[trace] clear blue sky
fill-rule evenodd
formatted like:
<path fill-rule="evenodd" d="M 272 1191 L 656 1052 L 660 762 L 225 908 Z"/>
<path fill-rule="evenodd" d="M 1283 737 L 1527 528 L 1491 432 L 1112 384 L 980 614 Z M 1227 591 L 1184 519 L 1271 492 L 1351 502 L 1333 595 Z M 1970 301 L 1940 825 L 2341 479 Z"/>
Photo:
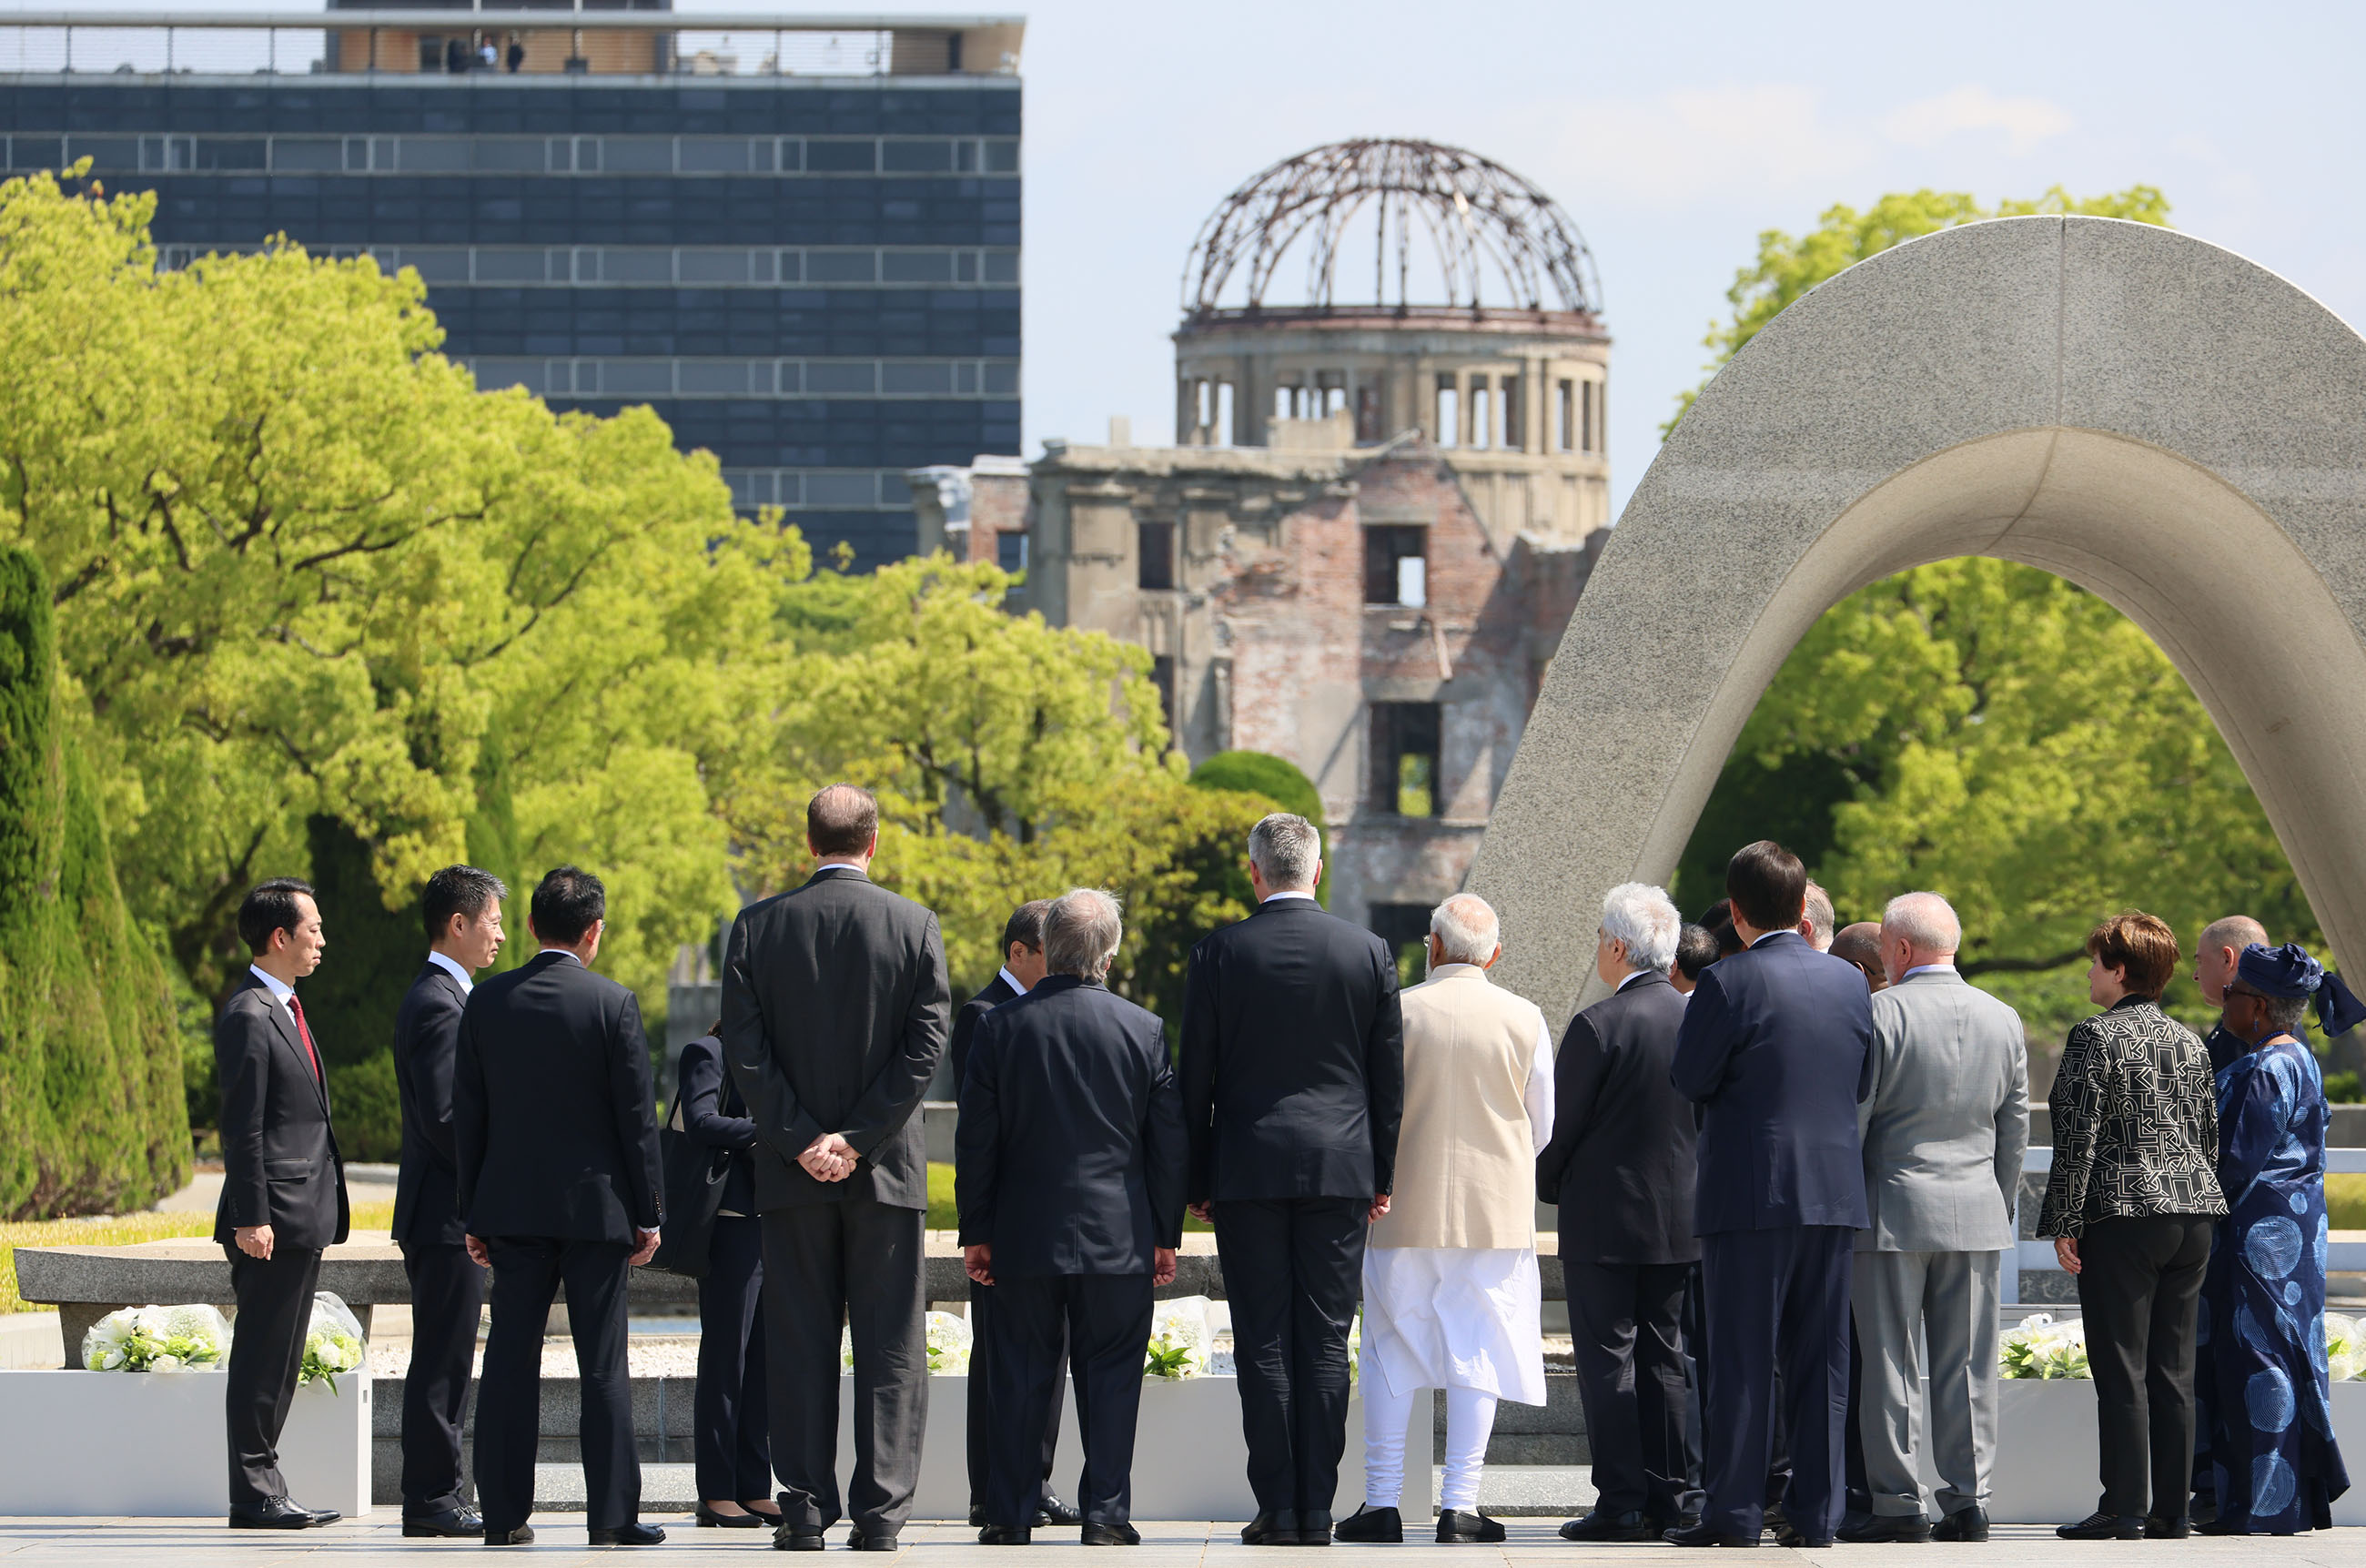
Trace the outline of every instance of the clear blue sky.
<path fill-rule="evenodd" d="M 1196 228 L 1227 191 L 1279 157 L 1348 135 L 1403 135 L 1460 143 L 1495 158 L 1546 187 L 1573 216 L 1597 256 L 1612 333 L 1614 496 L 1622 504 L 1657 450 L 1656 426 L 1701 368 L 1700 339 L 1762 229 L 1802 230 L 1828 205 L 1925 186 L 1996 197 L 2034 195 L 2057 181 L 2082 194 L 2150 181 L 2169 192 L 2178 226 L 2277 270 L 2354 323 L 2366 322 L 2365 117 L 2355 75 L 2366 47 L 2366 6 L 2332 5 L 2034 4 L 1812 6 L 1518 4 L 1204 0 L 1197 6 L 1042 0 L 1027 6 L 1025 432 L 1031 457 L 1047 434 L 1098 440 L 1110 413 L 1129 414 L 1141 442 L 1172 435 L 1171 344 L 1182 264 Z M 741 0 L 676 0 L 703 10 L 775 8 Z"/>

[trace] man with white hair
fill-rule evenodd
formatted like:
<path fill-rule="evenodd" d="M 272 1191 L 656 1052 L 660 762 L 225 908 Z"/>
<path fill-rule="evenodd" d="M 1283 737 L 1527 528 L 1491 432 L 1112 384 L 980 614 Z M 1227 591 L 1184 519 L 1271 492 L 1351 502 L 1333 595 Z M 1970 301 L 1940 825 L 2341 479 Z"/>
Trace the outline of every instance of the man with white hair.
<path fill-rule="evenodd" d="M 1615 992 L 1572 1019 L 1557 1061 L 1552 1138 L 1537 1161 L 1537 1197 L 1559 1205 L 1559 1243 L 1596 1495 L 1594 1512 L 1561 1527 L 1563 1538 L 1582 1541 L 1657 1540 L 1665 1530 L 1694 1526 L 1700 1509 L 1699 1453 L 1691 1411 L 1692 1356 L 1681 1326 L 1685 1297 L 1696 1273 L 1702 1247 L 1693 1233 L 1696 1133 L 1693 1107 L 1670 1080 L 1685 1001 L 1669 979 L 1684 928 L 1670 897 L 1659 887 L 1629 882 L 1604 897 L 1595 972 Z"/>
<path fill-rule="evenodd" d="M 1402 995 L 1405 1102 L 1391 1208 L 1374 1224 L 1365 1258 L 1362 1379 L 1366 1453 L 1366 1504 L 1335 1529 L 1342 1542 L 1401 1542 L 1404 1444 L 1418 1394 L 1443 1388 L 1448 1407 L 1446 1461 L 1436 1540 L 1441 1544 L 1504 1541 L 1503 1525 L 1477 1512 L 1481 1472 L 1499 1399 L 1541 1406 L 1547 1400 L 1540 1337 L 1540 1284 L 1534 1246 L 1533 1160 L 1552 1132 L 1554 1085 L 1549 1030 L 1538 1008 L 1487 978 L 1502 952 L 1498 917 L 1480 897 L 1453 895 L 1432 912 L 1427 947 L 1429 978 Z"/>
<path fill-rule="evenodd" d="M 1839 1532 L 1850 1541 L 1985 1540 L 1997 1435 L 2000 1273 L 2002 1249 L 2014 1245 L 2012 1211 L 2028 1136 L 2026 1048 L 2015 1010 L 1966 983 L 1953 964 L 1962 931 L 1953 908 L 1937 894 L 1918 891 L 1893 899 L 1885 911 L 1879 941 L 1888 987 L 1872 997 L 1871 1090 L 1859 1111 L 1869 1227 L 1858 1233 L 1852 1301 L 1864 1359 L 1860 1424 L 1873 1516 Z M 1924 1513 L 1911 1439 L 1925 1372 L 1917 1340 L 1928 1340 L 1930 1405 L 1921 1423 L 1939 1478 L 1942 1518 L 1934 1531 Z"/>
<path fill-rule="evenodd" d="M 997 1299 L 988 1322 L 993 1439 L 982 1545 L 1028 1545 L 1044 1490 L 1039 1452 L 1051 1411 L 1061 1396 L 1063 1359 L 1073 1368 L 1085 1464 L 1077 1494 L 1084 1545 L 1139 1544 L 1130 1519 L 1132 1463 L 1154 1288 L 1173 1281 L 1181 1226 L 1185 1155 L 1181 1106 L 1159 1019 L 1107 990 L 1104 981 L 1123 933 L 1116 900 L 1099 890 L 1075 889 L 1052 904 L 1042 924 L 1044 978 L 979 1020 L 971 1045 L 957 1130 L 956 1196 L 966 1270 L 975 1283 L 993 1287 Z"/>
<path fill-rule="evenodd" d="M 1829 892 L 1811 880 L 1807 886 L 1802 916 L 1797 927 L 1798 932 L 1819 952 L 1831 953 L 1836 937 L 1837 915 Z"/>

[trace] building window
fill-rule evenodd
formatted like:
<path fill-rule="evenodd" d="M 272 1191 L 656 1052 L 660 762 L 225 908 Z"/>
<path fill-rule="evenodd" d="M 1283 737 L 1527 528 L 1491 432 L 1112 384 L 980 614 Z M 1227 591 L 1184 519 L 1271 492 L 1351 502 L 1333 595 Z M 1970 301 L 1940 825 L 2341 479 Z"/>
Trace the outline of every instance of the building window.
<path fill-rule="evenodd" d="M 1426 940 L 1429 932 L 1430 907 L 1419 904 L 1377 903 L 1369 906 L 1367 926 L 1386 943 L 1396 958 L 1401 987 L 1420 983 L 1426 976 Z"/>
<path fill-rule="evenodd" d="M 1470 391 L 1470 446 L 1483 449 L 1494 445 L 1493 434 L 1493 400 L 1491 394 L 1490 378 L 1483 376 L 1473 377 Z"/>
<path fill-rule="evenodd" d="M 1365 529 L 1365 604 L 1422 607 L 1425 604 L 1425 561 L 1426 528 L 1419 525 L 1372 525 Z"/>
<path fill-rule="evenodd" d="M 1440 447 L 1454 447 L 1459 443 L 1459 392 L 1456 376 L 1451 373 L 1440 373 L 1436 378 L 1434 410 L 1433 434 L 1434 444 Z"/>
<path fill-rule="evenodd" d="M 1004 571 L 1011 573 L 1023 572 L 1028 565 L 1028 535 L 1020 531 L 1001 531 L 997 534 L 997 565 Z"/>
<path fill-rule="evenodd" d="M 1375 703 L 1370 709 L 1370 808 L 1378 812 L 1409 818 L 1431 818 L 1437 814 L 1440 708 L 1436 703 Z"/>
<path fill-rule="evenodd" d="M 1380 390 L 1378 386 L 1368 383 L 1357 388 L 1356 429 L 1355 440 L 1359 444 L 1378 444 L 1383 439 Z"/>
<path fill-rule="evenodd" d="M 1138 587 L 1144 590 L 1172 590 L 1175 586 L 1175 525 L 1170 522 L 1145 522 L 1138 525 Z"/>
<path fill-rule="evenodd" d="M 1169 750 L 1174 748 L 1177 733 L 1176 691 L 1176 670 L 1173 656 L 1157 655 L 1153 657 L 1150 679 L 1158 691 L 1162 721 L 1167 728 Z"/>
<path fill-rule="evenodd" d="M 1574 450 L 1576 438 L 1576 408 L 1575 385 L 1571 379 L 1561 379 L 1557 382 L 1556 424 L 1558 451 L 1567 452 Z"/>

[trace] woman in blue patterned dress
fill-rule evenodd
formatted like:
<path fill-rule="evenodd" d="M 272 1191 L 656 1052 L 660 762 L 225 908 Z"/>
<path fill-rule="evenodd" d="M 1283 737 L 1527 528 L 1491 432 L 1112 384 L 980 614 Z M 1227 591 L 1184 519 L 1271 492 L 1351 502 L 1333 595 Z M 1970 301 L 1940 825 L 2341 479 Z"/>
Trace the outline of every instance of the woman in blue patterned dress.
<path fill-rule="evenodd" d="M 2245 947 L 2225 997 L 2225 1027 L 2250 1049 L 2217 1070 L 2218 1177 L 2229 1209 L 2218 1228 L 2203 1286 L 2200 1326 L 2208 1386 L 2198 1390 L 2218 1515 L 2206 1532 L 2287 1534 L 2330 1526 L 2330 1505 L 2349 1485 L 2331 1422 L 2324 1324 L 2327 1221 L 2323 1177 L 2328 1116 L 2317 1062 L 2299 1035 L 2310 997 L 2330 1014 L 2339 983 L 2295 943 L 2274 949 L 2257 943 Z"/>

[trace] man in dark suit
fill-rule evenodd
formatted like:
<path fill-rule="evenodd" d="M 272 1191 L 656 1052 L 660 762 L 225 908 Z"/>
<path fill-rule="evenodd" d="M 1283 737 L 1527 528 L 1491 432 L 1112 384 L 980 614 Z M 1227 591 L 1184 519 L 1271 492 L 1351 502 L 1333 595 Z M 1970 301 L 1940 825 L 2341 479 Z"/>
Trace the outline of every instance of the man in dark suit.
<path fill-rule="evenodd" d="M 981 1544 L 1026 1544 L 1042 1516 L 1036 1445 L 1061 1397 L 1064 1367 L 1073 1354 L 1085 1466 L 1079 1495 L 1083 1544 L 1139 1544 L 1130 1521 L 1132 1461 L 1155 1286 L 1173 1282 L 1181 1227 L 1185 1148 L 1180 1103 L 1159 1019 L 1107 991 L 1104 981 L 1122 935 L 1117 902 L 1099 891 L 1074 890 L 1051 906 L 1041 940 L 1050 973 L 1022 998 L 993 1012 L 980 1026 L 964 1085 L 958 1136 L 957 1191 L 966 1271 L 997 1299 L 987 1326 L 995 1427 L 988 1510 Z"/>
<path fill-rule="evenodd" d="M 893 1551 L 917 1485 L 927 1401 L 925 1260 L 926 1154 L 918 1107 L 947 1040 L 950 1003 L 941 941 L 934 914 L 871 883 L 866 872 L 877 844 L 877 803 L 866 791 L 842 784 L 821 790 L 808 805 L 808 843 L 819 864 L 803 886 L 744 908 L 731 931 L 726 957 L 721 1035 L 727 1064 L 756 1122 L 755 1199 L 763 1225 L 764 1312 L 773 1467 L 783 1487 L 777 1548 L 817 1551 L 841 1511 L 836 1465 L 841 1323 L 852 1332 L 856 1465 L 846 1497 L 856 1548 Z"/>
<path fill-rule="evenodd" d="M 476 972 L 494 963 L 504 938 L 501 905 L 507 890 L 499 879 L 473 866 L 455 864 L 432 875 L 424 891 L 422 908 L 431 952 L 397 1012 L 393 1055 L 401 1114 L 401 1153 L 391 1234 L 403 1253 L 412 1311 L 412 1356 L 404 1383 L 401 1432 L 403 1535 L 422 1538 L 482 1536 L 482 1518 L 463 1496 L 461 1461 L 464 1415 L 483 1298 L 484 1270 L 467 1254 L 457 1184 L 457 1155 L 453 1128 L 453 1085 L 460 1022 Z"/>
<path fill-rule="evenodd" d="M 1662 888 L 1627 883 L 1606 895 L 1598 938 L 1596 973 L 1616 992 L 1572 1018 L 1557 1058 L 1553 1137 L 1538 1159 L 1538 1197 L 1560 1205 L 1559 1241 L 1596 1494 L 1594 1511 L 1560 1528 L 1572 1540 L 1647 1540 L 1696 1523 L 1700 1506 L 1698 1450 L 1690 1397 L 1693 1370 L 1680 1319 L 1701 1251 L 1692 1228 L 1696 1139 L 1694 1109 L 1669 1079 L 1686 1003 L 1668 979 L 1683 928 L 1677 910 Z"/>
<path fill-rule="evenodd" d="M 485 1545 L 531 1542 L 542 1352 L 550 1305 L 563 1283 L 581 1382 L 580 1441 L 592 1545 L 650 1545 L 664 1540 L 664 1530 L 637 1521 L 640 1484 L 626 1359 L 628 1274 L 656 1253 L 662 1216 L 662 1182 L 648 1047 L 634 992 L 590 970 L 604 933 L 604 888 L 596 875 L 568 865 L 546 874 L 532 895 L 528 926 L 542 952 L 524 965 L 476 987 L 461 1016 L 453 1092 L 458 1187 L 469 1257 L 493 1269 L 490 1322 L 478 1401 L 474 1464 Z"/>
<path fill-rule="evenodd" d="M 1180 1068 L 1189 1154 L 1189 1191 L 1194 1213 L 1213 1220 L 1232 1311 L 1250 1481 L 1259 1509 L 1242 1537 L 1249 1544 L 1327 1544 L 1350 1389 L 1346 1340 L 1359 1299 L 1366 1230 L 1389 1206 L 1403 1091 L 1403 1032 L 1395 958 L 1379 937 L 1324 912 L 1312 894 L 1321 876 L 1320 831 L 1300 816 L 1269 814 L 1249 834 L 1249 878 L 1260 906 L 1249 919 L 1210 935 L 1192 950 L 1187 978 Z"/>
<path fill-rule="evenodd" d="M 980 1021 L 995 1008 L 1029 991 L 1044 976 L 1043 923 L 1052 901 L 1040 899 L 1019 905 L 1007 922 L 1003 937 L 1004 963 L 995 978 L 965 1002 L 954 1018 L 949 1051 L 953 1096 L 957 1101 L 963 1087 L 970 1041 Z M 970 1318 L 973 1338 L 966 1415 L 971 1525 L 985 1525 L 992 1453 L 997 1433 L 988 1390 L 991 1382 L 988 1324 L 996 1296 L 992 1286 L 972 1280 Z M 1036 1525 L 1077 1525 L 1083 1516 L 1055 1494 L 1052 1482 L 1061 1416 L 1060 1400 L 1053 1399 L 1042 1437 L 1042 1493 L 1033 1521 Z"/>
<path fill-rule="evenodd" d="M 1699 1525 L 1666 1535 L 1681 1545 L 1755 1544 L 1763 1524 L 1765 1483 L 1775 1442 L 1773 1404 L 1779 1378 L 1793 1474 L 1783 1504 L 1785 1545 L 1826 1546 L 1835 1538 L 1844 1497 L 1842 1423 L 1847 1402 L 1851 1260 L 1854 1231 L 1867 1223 L 1855 1107 L 1867 1091 L 1872 1028 L 1865 979 L 1853 964 L 1820 953 L 1798 932 L 1808 884 L 1800 861 L 1779 845 L 1763 840 L 1735 853 L 1726 876 L 1735 932 L 1745 947 L 1707 969 L 1685 1009 L 1671 1077 L 1676 1089 L 1702 1106 L 1694 1227 L 1703 1239 L 1702 1290 L 1707 1344 L 1704 1464 L 1708 1500 Z"/>
<path fill-rule="evenodd" d="M 311 887 L 296 879 L 274 879 L 251 889 L 240 906 L 236 923 L 254 962 L 234 984 L 215 1020 L 214 1037 L 225 1174 L 213 1237 L 229 1254 L 239 1315 L 225 1382 L 231 1529 L 303 1529 L 334 1521 L 337 1511 L 307 1509 L 288 1499 L 276 1449 L 298 1384 L 322 1252 L 348 1235 L 349 1209 L 322 1065 L 293 983 L 316 970 L 326 944 Z"/>

